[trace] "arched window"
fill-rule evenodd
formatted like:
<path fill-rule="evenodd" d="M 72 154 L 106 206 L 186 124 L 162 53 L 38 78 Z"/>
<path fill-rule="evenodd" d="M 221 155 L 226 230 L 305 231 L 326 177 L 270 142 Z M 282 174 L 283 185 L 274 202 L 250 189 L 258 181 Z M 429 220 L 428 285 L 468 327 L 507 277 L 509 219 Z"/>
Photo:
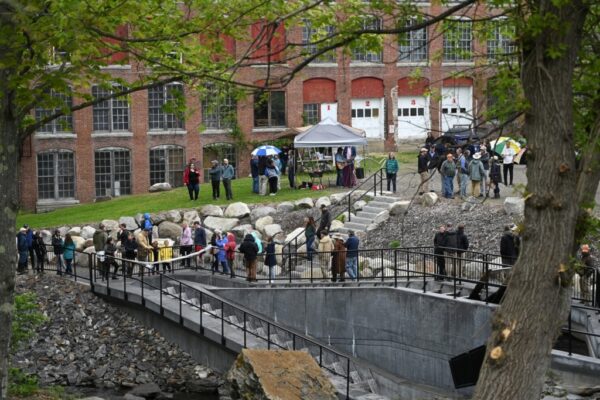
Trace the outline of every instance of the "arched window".
<path fill-rule="evenodd" d="M 178 187 L 183 185 L 183 173 L 185 165 L 185 159 L 184 148 L 180 146 L 170 145 L 162 145 L 150 149 L 149 154 L 150 176 L 150 185 L 163 182 L 167 182 L 173 187 Z"/>
<path fill-rule="evenodd" d="M 131 163 L 130 150 L 123 148 L 103 148 L 95 151 L 95 192 L 97 197 L 109 196 L 118 197 L 116 196 L 131 194 Z"/>
<path fill-rule="evenodd" d="M 75 170 L 74 153 L 69 150 L 52 150 L 36 154 L 37 155 L 38 199 L 50 200 L 71 199 L 75 198 Z"/>

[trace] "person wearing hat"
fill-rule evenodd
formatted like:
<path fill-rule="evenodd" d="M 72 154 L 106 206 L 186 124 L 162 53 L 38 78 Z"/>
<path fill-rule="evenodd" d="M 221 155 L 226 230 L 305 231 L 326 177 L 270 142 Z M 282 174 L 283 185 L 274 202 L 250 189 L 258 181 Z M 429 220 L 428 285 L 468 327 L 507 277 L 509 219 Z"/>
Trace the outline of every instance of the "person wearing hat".
<path fill-rule="evenodd" d="M 322 204 L 320 208 L 321 210 L 321 216 L 318 229 L 317 228 L 316 234 L 317 238 L 321 238 L 321 232 L 326 231 L 328 232 L 330 229 L 332 221 L 332 218 L 330 212 L 325 204 Z"/>
<path fill-rule="evenodd" d="M 339 281 L 344 283 L 345 279 L 346 257 L 346 248 L 344 245 L 344 239 L 340 234 L 335 234 L 332 239 L 334 240 L 332 256 L 331 268 L 332 276 L 331 280 L 334 282 L 338 281 L 338 274 L 339 276 Z"/>
<path fill-rule="evenodd" d="M 500 198 L 500 185 L 499 185 L 502 180 L 501 168 L 498 162 L 498 157 L 494 156 L 491 161 L 490 165 L 490 169 L 489 173 L 490 183 L 494 188 L 494 198 Z"/>
<path fill-rule="evenodd" d="M 468 170 L 471 182 L 471 196 L 476 197 L 483 197 L 480 194 L 480 185 L 481 181 L 485 176 L 485 172 L 482 161 L 480 161 L 482 153 L 478 152 L 473 155 L 473 160 L 469 163 Z"/>
<path fill-rule="evenodd" d="M 420 149 L 420 152 L 418 158 L 418 172 L 421 180 L 419 193 L 421 196 L 425 192 L 429 192 L 429 179 L 430 179 L 428 166 L 429 162 L 428 149 L 424 147 Z"/>
<path fill-rule="evenodd" d="M 27 266 L 29 251 L 27 244 L 27 240 L 26 235 L 27 229 L 22 226 L 16 236 L 18 256 L 18 266 L 17 270 L 18 274 L 27 274 Z"/>
<path fill-rule="evenodd" d="M 220 196 L 220 184 L 222 173 L 222 168 L 215 159 L 211 163 L 211 167 L 209 170 L 209 176 L 211 181 L 212 189 L 212 194 L 213 200 L 217 200 Z"/>
<path fill-rule="evenodd" d="M 358 273 L 358 257 L 359 239 L 355 235 L 354 230 L 349 230 L 348 234 L 349 236 L 344 245 L 347 249 L 346 260 L 346 271 L 350 277 L 353 281 L 357 279 Z"/>
<path fill-rule="evenodd" d="M 579 278 L 580 298 L 581 303 L 585 304 L 589 302 L 591 304 L 593 300 L 590 294 L 590 289 L 591 279 L 595 271 L 593 265 L 593 261 L 590 252 L 591 250 L 589 244 L 583 244 L 580 248 L 580 257 L 581 267 L 578 271 Z"/>

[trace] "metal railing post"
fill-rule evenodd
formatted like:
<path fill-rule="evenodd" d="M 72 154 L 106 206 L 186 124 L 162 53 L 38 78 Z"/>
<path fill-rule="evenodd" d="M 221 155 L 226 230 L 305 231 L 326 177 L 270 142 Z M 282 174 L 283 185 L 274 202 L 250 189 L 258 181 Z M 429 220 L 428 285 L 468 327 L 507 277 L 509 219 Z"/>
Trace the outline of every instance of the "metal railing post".
<path fill-rule="evenodd" d="M 182 284 L 183 283 L 179 282 L 179 323 L 182 324 L 183 324 L 182 310 Z"/>
<path fill-rule="evenodd" d="M 225 302 L 221 301 L 221 344 L 224 345 L 226 344 L 224 333 L 224 317 L 225 319 L 224 312 L 224 303 Z"/>
<path fill-rule="evenodd" d="M 383 194 L 383 181 L 384 177 L 383 170 L 382 168 L 380 171 L 380 196 L 384 195 Z"/>
<path fill-rule="evenodd" d="M 349 393 L 350 391 L 350 358 L 347 358 L 347 365 L 346 384 L 346 399 L 350 399 Z"/>
<path fill-rule="evenodd" d="M 487 254 L 485 258 L 486 259 L 486 263 L 484 264 L 485 270 L 485 272 L 484 273 L 486 278 L 485 283 L 485 288 L 486 296 L 485 303 L 488 304 L 489 290 L 489 282 L 490 278 L 489 271 L 489 265 L 487 262 Z"/>
<path fill-rule="evenodd" d="M 568 353 L 570 357 L 572 354 L 572 332 L 571 334 L 572 328 L 572 312 L 570 308 L 569 312 L 568 325 L 568 332 L 569 336 L 568 345 Z"/>
<path fill-rule="evenodd" d="M 319 365 L 321 368 L 323 364 L 322 361 L 323 353 L 322 349 L 323 350 L 322 346 L 319 345 Z"/>
<path fill-rule="evenodd" d="M 348 222 L 351 222 L 351 191 L 348 195 L 348 201 L 347 212 Z"/>
<path fill-rule="evenodd" d="M 144 273 L 143 268 L 144 267 L 140 268 L 141 280 L 141 298 L 142 306 L 145 306 L 144 287 Z"/>
<path fill-rule="evenodd" d="M 271 323 L 267 322 L 267 347 L 269 351 L 271 347 L 270 334 L 270 324 Z"/>
<path fill-rule="evenodd" d="M 89 253 L 88 256 L 89 277 L 90 281 L 90 288 L 93 294 L 94 292 L 94 279 L 93 281 L 94 274 L 93 270 L 94 270 L 93 262 L 93 258 L 91 253 Z"/>
<path fill-rule="evenodd" d="M 397 254 L 397 250 L 394 249 L 394 287 L 397 288 L 398 278 L 398 271 Z"/>
<path fill-rule="evenodd" d="M 163 301 L 162 297 L 163 291 L 163 274 L 158 274 L 160 275 L 159 280 L 159 298 L 160 308 L 159 308 L 161 317 L 163 314 L 164 316 Z"/>
<path fill-rule="evenodd" d="M 204 314 L 203 307 L 203 293 L 204 292 L 200 291 L 200 300 L 199 298 L 200 304 L 200 333 L 203 334 L 204 334 L 203 321 L 203 312 Z"/>
<path fill-rule="evenodd" d="M 426 265 L 424 261 L 423 268 L 423 293 L 426 293 L 426 284 L 427 286 L 426 277 Z M 425 262 L 425 254 L 423 254 L 424 260 Z M 435 266 L 434 267 L 435 269 Z"/>
<path fill-rule="evenodd" d="M 243 347 L 246 348 L 247 346 L 247 324 L 246 317 L 246 313 L 244 310 L 243 315 L 243 327 L 244 339 L 243 337 L 244 342 Z"/>
<path fill-rule="evenodd" d="M 77 282 L 77 270 L 76 253 L 75 256 L 73 259 L 74 276 L 74 281 Z"/>

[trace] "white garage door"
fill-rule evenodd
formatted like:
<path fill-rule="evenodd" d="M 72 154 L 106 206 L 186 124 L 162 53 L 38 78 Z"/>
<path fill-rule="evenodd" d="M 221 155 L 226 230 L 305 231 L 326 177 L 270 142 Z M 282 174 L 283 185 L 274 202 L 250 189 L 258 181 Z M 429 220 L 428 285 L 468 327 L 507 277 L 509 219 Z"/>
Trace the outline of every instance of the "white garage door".
<path fill-rule="evenodd" d="M 423 96 L 398 96 L 397 116 L 398 136 L 399 139 L 414 138 L 425 138 L 430 127 L 429 101 L 429 97 Z"/>
<path fill-rule="evenodd" d="M 354 99 L 351 101 L 352 113 L 352 127 L 353 127 L 365 130 L 367 138 L 378 138 L 383 139 L 384 135 L 384 122 L 383 99 Z"/>
<path fill-rule="evenodd" d="M 471 125 L 474 119 L 473 110 L 473 92 L 472 87 L 442 87 L 441 114 L 441 123 L 442 131 L 444 132 L 456 125 Z"/>

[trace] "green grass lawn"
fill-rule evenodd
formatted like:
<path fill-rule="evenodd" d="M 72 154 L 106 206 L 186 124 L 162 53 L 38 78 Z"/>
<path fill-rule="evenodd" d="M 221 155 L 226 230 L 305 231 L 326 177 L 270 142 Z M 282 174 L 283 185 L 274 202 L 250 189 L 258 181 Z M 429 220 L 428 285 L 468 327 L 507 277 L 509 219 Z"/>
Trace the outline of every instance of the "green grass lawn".
<path fill-rule="evenodd" d="M 282 189 L 274 196 L 262 196 L 252 193 L 251 188 L 252 182 L 250 178 L 243 178 L 232 181 L 233 201 L 225 201 L 225 192 L 221 185 L 221 199 L 213 202 L 211 184 L 201 184 L 199 200 L 190 202 L 186 188 L 178 188 L 168 192 L 152 193 L 119 197 L 109 201 L 96 203 L 89 203 L 61 209 L 46 213 L 20 213 L 17 218 L 17 227 L 27 224 L 34 228 L 54 227 L 64 225 L 70 225 L 92 223 L 105 219 L 117 219 L 121 216 L 133 216 L 138 213 L 148 212 L 153 213 L 174 209 L 181 209 L 199 207 L 207 204 L 224 205 L 234 202 L 242 202 L 250 204 L 259 203 L 272 203 L 298 199 L 306 197 L 319 197 L 327 195 L 339 190 L 333 188 L 319 191 L 290 189 L 287 178 L 282 179 Z"/>
<path fill-rule="evenodd" d="M 121 216 L 133 216 L 138 213 L 148 212 L 153 213 L 174 209 L 181 209 L 199 207 L 206 204 L 226 205 L 230 203 L 224 199 L 225 193 L 221 185 L 221 199 L 217 201 L 212 201 L 212 192 L 210 184 L 201 184 L 199 201 L 190 201 L 187 192 L 187 188 L 178 188 L 168 192 L 152 193 L 119 197 L 105 202 L 84 204 L 39 214 L 31 213 L 20 213 L 17 218 L 17 227 L 27 224 L 34 228 L 54 227 L 64 225 L 73 225 L 97 222 L 104 219 L 117 219 Z M 299 199 L 305 197 L 320 197 L 338 191 L 335 187 L 320 191 L 289 189 L 287 177 L 282 177 L 282 190 L 275 196 L 260 196 L 251 192 L 251 178 L 236 179 L 231 183 L 235 202 L 239 201 L 250 204 L 261 203 L 272 203 Z M 382 166 L 388 154 L 369 154 L 362 166 L 366 169 L 365 176 L 369 176 Z M 416 164 L 417 152 L 407 152 L 396 154 L 401 169 L 405 163 Z M 324 175 L 323 184 L 335 183 L 335 170 Z M 297 178 L 297 182 L 311 181 L 307 174 L 300 174 Z"/>

